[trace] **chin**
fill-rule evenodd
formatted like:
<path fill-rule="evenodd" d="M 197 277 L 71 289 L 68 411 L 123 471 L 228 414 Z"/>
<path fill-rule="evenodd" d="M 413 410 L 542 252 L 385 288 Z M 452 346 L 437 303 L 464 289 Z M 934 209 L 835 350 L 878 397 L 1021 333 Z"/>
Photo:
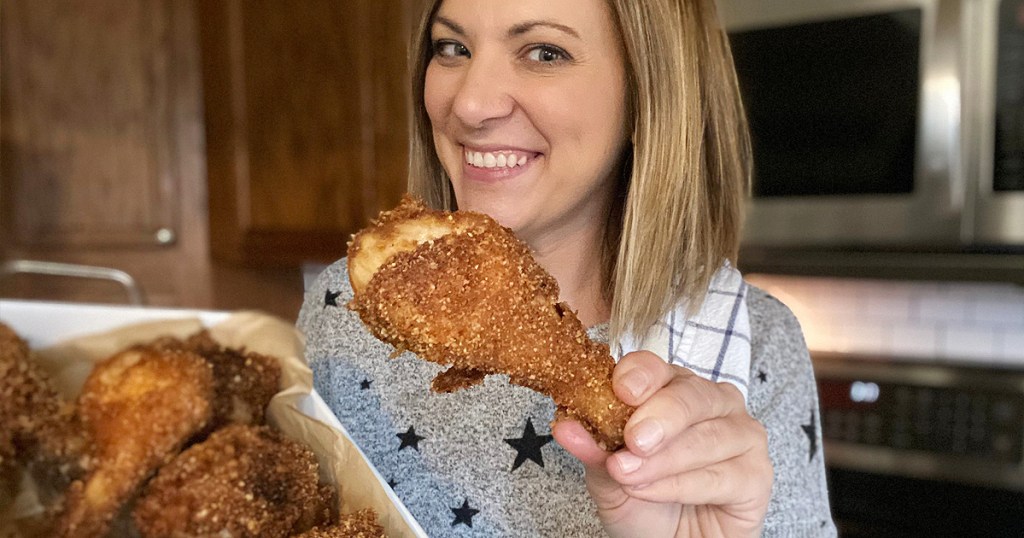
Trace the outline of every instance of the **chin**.
<path fill-rule="evenodd" d="M 489 208 L 471 209 L 471 210 L 486 214 L 492 218 L 502 226 L 510 229 L 518 235 L 523 227 L 523 219 L 521 211 L 513 208 L 502 207 Z"/>
<path fill-rule="evenodd" d="M 517 201 L 514 196 L 507 200 L 501 200 L 490 197 L 457 197 L 459 210 L 467 210 L 486 214 L 503 226 L 517 232 L 521 229 L 524 218 L 524 212 L 521 198 Z"/>

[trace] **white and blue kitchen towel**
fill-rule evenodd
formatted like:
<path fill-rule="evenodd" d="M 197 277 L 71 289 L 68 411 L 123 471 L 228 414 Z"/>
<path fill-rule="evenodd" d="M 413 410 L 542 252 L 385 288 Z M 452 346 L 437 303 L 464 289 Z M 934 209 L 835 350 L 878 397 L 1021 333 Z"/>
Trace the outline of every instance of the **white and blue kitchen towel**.
<path fill-rule="evenodd" d="M 727 382 L 736 386 L 747 400 L 751 355 L 749 315 L 746 302 L 747 285 L 738 270 L 726 263 L 713 277 L 704 301 L 696 315 L 687 317 L 688 303 L 683 301 L 670 311 L 641 339 L 629 334 L 620 339 L 618 356 L 641 349 L 651 351 L 671 364 L 682 366 L 705 378 L 715 382 Z"/>

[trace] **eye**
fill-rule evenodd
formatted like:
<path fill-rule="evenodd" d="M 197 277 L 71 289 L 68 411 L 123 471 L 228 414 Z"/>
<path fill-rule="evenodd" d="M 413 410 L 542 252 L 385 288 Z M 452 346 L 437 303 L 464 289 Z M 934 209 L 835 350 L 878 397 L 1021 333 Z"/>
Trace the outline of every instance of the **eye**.
<path fill-rule="evenodd" d="M 470 57 L 470 53 L 467 47 L 458 42 L 449 40 L 438 40 L 433 42 L 433 51 L 435 56 L 445 58 L 454 58 L 459 56 Z"/>
<path fill-rule="evenodd" d="M 562 49 L 552 45 L 543 44 L 532 47 L 527 53 L 527 59 L 535 62 L 553 64 L 570 60 L 572 58 Z"/>

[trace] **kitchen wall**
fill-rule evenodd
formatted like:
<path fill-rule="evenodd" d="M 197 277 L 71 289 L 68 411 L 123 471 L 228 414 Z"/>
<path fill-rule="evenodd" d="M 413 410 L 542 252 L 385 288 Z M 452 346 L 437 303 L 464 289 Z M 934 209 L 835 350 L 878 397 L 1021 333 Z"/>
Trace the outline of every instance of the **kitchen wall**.
<path fill-rule="evenodd" d="M 813 350 L 857 353 L 880 358 L 889 357 L 946 362 L 964 362 L 1024 368 L 1024 287 L 1011 284 L 950 282 L 925 282 L 804 277 L 748 274 L 750 282 L 770 292 L 791 308 L 800 321 L 809 347 Z"/>

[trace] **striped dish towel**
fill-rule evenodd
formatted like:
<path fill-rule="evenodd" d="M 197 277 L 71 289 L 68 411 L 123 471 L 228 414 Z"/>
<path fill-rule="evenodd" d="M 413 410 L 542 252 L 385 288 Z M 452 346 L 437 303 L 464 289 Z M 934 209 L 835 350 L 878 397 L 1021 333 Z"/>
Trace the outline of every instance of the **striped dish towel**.
<path fill-rule="evenodd" d="M 747 400 L 751 355 L 749 315 L 746 303 L 747 286 L 738 270 L 727 263 L 714 274 L 703 304 L 695 316 L 687 317 L 687 303 L 683 301 L 670 311 L 642 339 L 628 334 L 619 341 L 618 356 L 641 349 L 651 351 L 671 364 L 685 367 L 704 378 L 716 382 L 727 382 L 736 386 Z"/>

